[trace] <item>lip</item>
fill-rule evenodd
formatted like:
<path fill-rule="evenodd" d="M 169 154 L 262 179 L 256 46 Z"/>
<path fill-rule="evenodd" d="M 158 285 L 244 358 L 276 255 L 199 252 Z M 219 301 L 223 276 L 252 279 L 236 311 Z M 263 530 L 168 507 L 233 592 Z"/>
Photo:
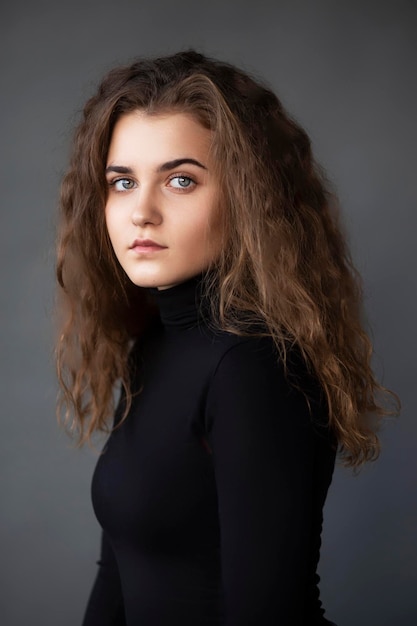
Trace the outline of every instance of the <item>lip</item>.
<path fill-rule="evenodd" d="M 168 247 L 159 244 L 149 239 L 136 239 L 129 248 L 138 253 L 150 253 L 160 251 L 165 249 Z"/>

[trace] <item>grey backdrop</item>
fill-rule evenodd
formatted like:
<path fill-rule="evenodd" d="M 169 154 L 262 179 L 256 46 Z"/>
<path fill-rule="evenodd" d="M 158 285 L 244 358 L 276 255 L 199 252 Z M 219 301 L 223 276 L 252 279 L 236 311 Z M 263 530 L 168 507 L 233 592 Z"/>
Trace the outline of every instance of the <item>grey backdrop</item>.
<path fill-rule="evenodd" d="M 400 394 L 404 407 L 400 420 L 388 420 L 382 434 L 383 451 L 380 460 L 357 475 L 339 467 L 326 506 L 321 566 L 322 594 L 330 616 L 341 626 L 411 626 L 417 624 L 417 544 L 415 381 L 416 261 L 416 67 L 417 9 L 415 1 L 243 1 L 211 0 L 205 3 L 181 0 L 104 0 L 65 2 L 17 0 L 0 5 L 1 119 L 1 379 L 1 543 L 1 626 L 70 626 L 79 625 L 95 571 L 100 533 L 91 508 L 89 490 L 96 452 L 75 450 L 56 425 L 54 414 L 56 390 L 52 355 L 53 243 L 57 189 L 66 162 L 69 136 L 81 106 L 104 71 L 139 54 L 166 54 L 191 45 L 265 77 L 311 135 L 317 155 L 338 188 L 356 262 L 364 277 L 368 318 L 372 326 L 376 353 L 375 368 L 385 383 Z"/>

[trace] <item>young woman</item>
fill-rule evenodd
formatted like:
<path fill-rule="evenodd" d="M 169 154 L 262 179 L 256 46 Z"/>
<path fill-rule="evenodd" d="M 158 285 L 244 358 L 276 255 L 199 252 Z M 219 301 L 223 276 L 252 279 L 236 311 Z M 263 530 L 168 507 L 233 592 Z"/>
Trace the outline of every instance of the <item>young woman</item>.
<path fill-rule="evenodd" d="M 152 60 L 144 60 L 110 71 L 86 106 L 76 134 L 71 164 L 62 186 L 62 209 L 57 270 L 65 316 L 58 351 L 58 370 L 68 417 L 83 443 L 96 431 L 111 431 L 94 473 L 92 491 L 94 509 L 103 530 L 99 570 L 84 619 L 84 626 L 309 625 L 328 625 L 319 597 L 317 570 L 323 509 L 337 450 L 347 465 L 357 466 L 378 456 L 378 439 L 364 416 L 383 416 L 384 408 L 375 398 L 386 393 L 375 380 L 370 367 L 371 346 L 360 320 L 360 289 L 329 192 L 313 159 L 307 134 L 286 113 L 274 93 L 234 67 L 190 51 Z M 122 387 L 115 418 L 111 418 L 115 384 Z"/>

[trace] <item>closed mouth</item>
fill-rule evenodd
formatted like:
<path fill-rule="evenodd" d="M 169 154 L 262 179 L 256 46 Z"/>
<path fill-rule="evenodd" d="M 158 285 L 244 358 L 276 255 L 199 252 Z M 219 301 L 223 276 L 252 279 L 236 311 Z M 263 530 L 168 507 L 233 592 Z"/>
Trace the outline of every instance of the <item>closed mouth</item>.
<path fill-rule="evenodd" d="M 166 248 L 167 247 L 157 243 L 152 240 L 146 239 L 144 240 L 136 239 L 131 246 L 131 249 L 135 250 L 161 250 Z"/>

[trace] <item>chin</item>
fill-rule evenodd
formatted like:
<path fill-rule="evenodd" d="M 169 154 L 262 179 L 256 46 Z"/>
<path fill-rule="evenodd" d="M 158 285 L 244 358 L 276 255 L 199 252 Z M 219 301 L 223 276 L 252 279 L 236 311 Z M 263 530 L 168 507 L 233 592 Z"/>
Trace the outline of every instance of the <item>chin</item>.
<path fill-rule="evenodd" d="M 168 289 L 186 281 L 190 279 L 204 271 L 205 267 L 198 267 L 194 268 L 188 268 L 178 272 L 158 272 L 146 274 L 146 273 L 133 272 L 128 275 L 129 279 L 137 286 L 143 288 L 156 288 L 162 290 Z"/>
<path fill-rule="evenodd" d="M 174 276 L 170 275 L 162 276 L 135 276 L 131 275 L 129 277 L 132 282 L 137 286 L 143 288 L 148 288 L 167 289 L 176 285 L 186 280 L 192 276 Z"/>

